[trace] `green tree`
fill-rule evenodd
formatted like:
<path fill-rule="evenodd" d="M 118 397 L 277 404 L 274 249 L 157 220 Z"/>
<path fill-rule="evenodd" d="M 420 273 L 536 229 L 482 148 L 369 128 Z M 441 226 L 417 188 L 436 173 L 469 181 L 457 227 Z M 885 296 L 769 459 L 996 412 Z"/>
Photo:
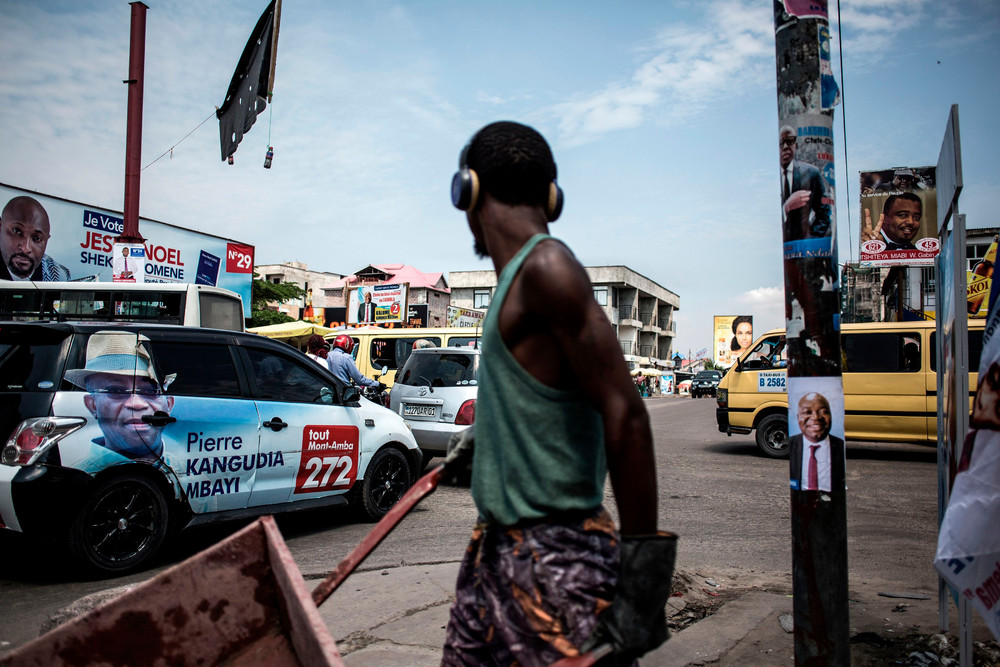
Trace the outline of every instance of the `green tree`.
<path fill-rule="evenodd" d="M 295 319 L 283 313 L 268 309 L 267 304 L 271 302 L 282 302 L 303 297 L 306 292 L 295 283 L 272 283 L 255 277 L 252 281 L 251 296 L 251 316 L 248 322 L 247 327 L 257 327 L 293 321 Z"/>
<path fill-rule="evenodd" d="M 713 359 L 707 357 L 704 364 L 704 370 L 716 370 L 717 367 Z"/>

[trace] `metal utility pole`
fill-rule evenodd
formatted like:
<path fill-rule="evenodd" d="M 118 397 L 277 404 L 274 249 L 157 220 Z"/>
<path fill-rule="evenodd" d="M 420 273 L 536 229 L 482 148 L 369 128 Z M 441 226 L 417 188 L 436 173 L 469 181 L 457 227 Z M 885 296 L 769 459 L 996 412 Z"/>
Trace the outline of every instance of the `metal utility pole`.
<path fill-rule="evenodd" d="M 116 243 L 142 243 L 144 239 L 139 232 L 139 208 L 141 157 L 143 90 L 146 14 L 148 7 L 141 2 L 131 2 L 130 58 L 128 79 L 123 81 L 128 87 L 124 209 L 124 228 L 122 234 L 115 238 Z"/>
<path fill-rule="evenodd" d="M 833 107 L 839 98 L 830 63 L 830 42 L 826 0 L 773 0 L 777 63 L 778 127 L 788 363 L 787 376 L 793 566 L 794 653 L 796 665 L 850 665 L 844 431 L 844 401 L 841 371 L 839 274 L 836 243 Z"/>

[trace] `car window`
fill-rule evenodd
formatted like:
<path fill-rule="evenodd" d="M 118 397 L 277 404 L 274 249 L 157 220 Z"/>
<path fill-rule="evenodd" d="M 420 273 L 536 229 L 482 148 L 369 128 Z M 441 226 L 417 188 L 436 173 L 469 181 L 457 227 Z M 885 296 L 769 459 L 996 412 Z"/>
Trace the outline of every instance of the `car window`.
<path fill-rule="evenodd" d="M 232 355 L 228 345 L 172 342 L 152 342 L 151 347 L 151 354 L 158 376 L 165 379 L 174 376 L 165 388 L 166 393 L 177 396 L 232 397 L 241 396 L 238 378 Z"/>
<path fill-rule="evenodd" d="M 787 364 L 785 341 L 783 337 L 775 337 L 762 340 L 743 358 L 742 365 L 743 370 L 755 370 L 775 368 L 785 368 Z"/>
<path fill-rule="evenodd" d="M 332 403 L 330 382 L 307 366 L 294 359 L 263 349 L 248 347 L 247 351 L 254 374 L 260 398 L 267 400 L 277 400 L 285 402 L 316 403 Z M 316 367 L 316 363 L 305 358 L 311 366 Z"/>
<path fill-rule="evenodd" d="M 69 347 L 69 332 L 48 329 L 23 331 L 13 327 L 2 327 L 0 331 L 0 392 L 32 392 L 36 391 L 53 392 L 59 389 L 59 381 L 66 349 Z"/>
<path fill-rule="evenodd" d="M 480 344 L 480 336 L 452 336 L 449 340 L 448 347 L 478 347 Z"/>
<path fill-rule="evenodd" d="M 978 329 L 974 330 L 968 329 L 968 368 L 970 372 L 978 372 L 981 358 L 983 343 L 983 329 Z M 930 366 L 932 371 L 937 372 L 937 359 L 936 332 L 931 332 L 930 339 Z"/>
<path fill-rule="evenodd" d="M 421 339 L 430 341 L 436 347 L 441 345 L 441 337 L 429 336 L 413 336 L 411 337 L 374 338 L 370 341 L 370 357 L 372 366 L 376 368 L 387 366 L 389 370 L 395 370 L 402 367 L 412 351 L 414 342 Z"/>
<path fill-rule="evenodd" d="M 412 355 L 403 369 L 401 378 L 397 378 L 397 383 L 413 386 L 447 387 L 476 385 L 479 356 L 474 354 L 446 353 L 442 354 L 435 353 Z"/>

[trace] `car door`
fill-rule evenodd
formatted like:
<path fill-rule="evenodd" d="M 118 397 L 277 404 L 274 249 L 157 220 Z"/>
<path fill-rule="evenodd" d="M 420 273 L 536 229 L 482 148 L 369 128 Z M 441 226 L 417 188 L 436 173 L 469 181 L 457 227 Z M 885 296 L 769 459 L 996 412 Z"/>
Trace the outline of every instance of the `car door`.
<path fill-rule="evenodd" d="M 357 478 L 361 441 L 361 432 L 357 407 L 340 404 L 335 379 L 307 357 L 290 349 L 286 352 L 276 345 L 255 345 L 251 343 L 242 347 L 252 382 L 261 429 L 259 457 L 262 461 L 249 502 L 252 507 L 345 493 Z"/>
<path fill-rule="evenodd" d="M 243 508 L 247 506 L 261 461 L 259 455 L 259 418 L 245 380 L 240 377 L 231 337 L 223 335 L 158 334 L 151 331 L 148 335 L 150 352 L 162 395 L 162 410 L 146 420 L 162 430 L 165 458 L 192 510 L 199 513 Z"/>

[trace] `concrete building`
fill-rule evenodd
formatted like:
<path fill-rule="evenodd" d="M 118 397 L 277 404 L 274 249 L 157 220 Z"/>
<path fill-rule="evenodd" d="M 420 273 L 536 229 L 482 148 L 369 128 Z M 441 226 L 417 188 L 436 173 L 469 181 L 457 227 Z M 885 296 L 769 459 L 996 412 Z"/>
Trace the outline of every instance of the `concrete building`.
<path fill-rule="evenodd" d="M 258 278 L 274 284 L 287 283 L 294 283 L 306 291 L 306 295 L 301 299 L 280 303 L 269 304 L 272 308 L 297 319 L 302 318 L 302 312 L 307 306 L 311 296 L 313 308 L 323 308 L 327 306 L 322 287 L 343 278 L 342 274 L 309 270 L 306 263 L 293 261 L 279 264 L 263 264 L 254 266 L 254 272 Z"/>
<path fill-rule="evenodd" d="M 673 314 L 679 307 L 679 296 L 648 278 L 624 266 L 585 267 L 592 283 L 594 296 L 612 323 L 630 368 L 651 367 L 672 368 L 672 344 L 677 332 Z M 451 305 L 460 308 L 488 309 L 496 284 L 496 275 L 492 270 L 449 272 L 448 279 L 451 289 Z"/>

